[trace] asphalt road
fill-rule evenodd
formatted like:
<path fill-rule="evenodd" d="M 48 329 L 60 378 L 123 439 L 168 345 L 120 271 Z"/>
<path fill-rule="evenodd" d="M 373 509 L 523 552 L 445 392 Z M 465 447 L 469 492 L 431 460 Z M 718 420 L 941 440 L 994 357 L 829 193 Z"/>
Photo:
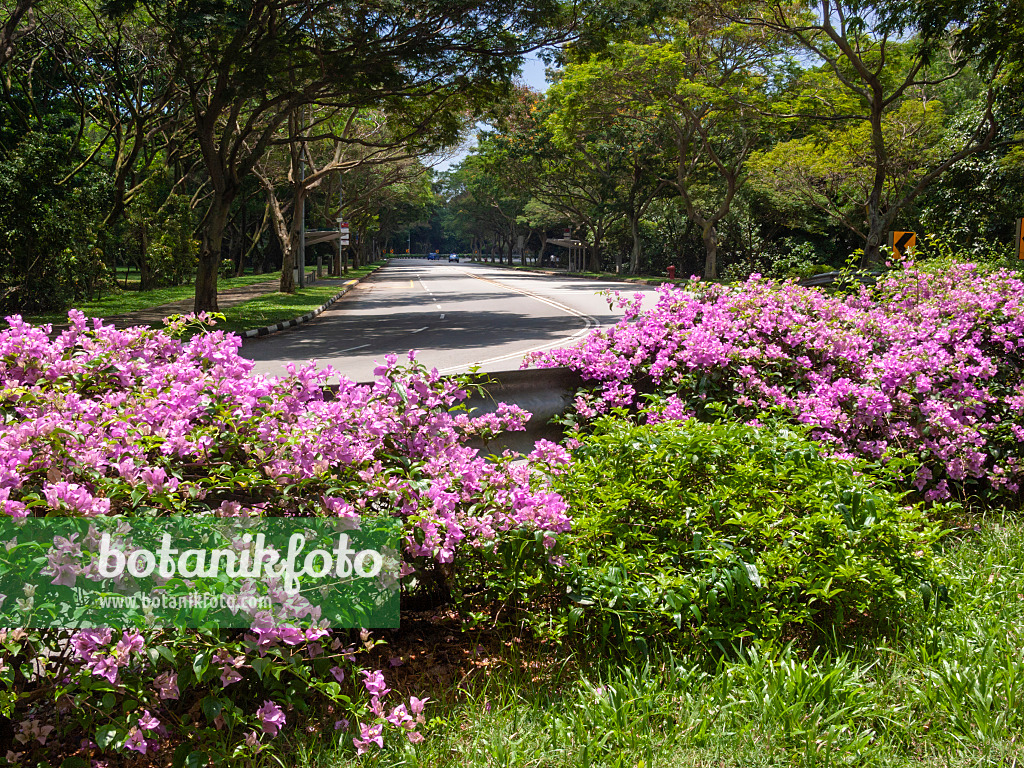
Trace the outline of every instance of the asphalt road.
<path fill-rule="evenodd" d="M 354 291 L 312 321 L 282 332 L 246 342 L 241 354 L 255 361 L 257 373 L 284 374 L 287 362 L 317 361 L 356 381 L 372 381 L 374 368 L 389 352 L 403 356 L 411 349 L 417 349 L 417 360 L 444 373 L 463 372 L 475 364 L 489 372 L 518 369 L 526 353 L 574 343 L 596 327 L 617 323 L 623 311 L 611 308 L 599 291 L 619 290 L 628 295 L 644 292 L 646 304 L 654 304 L 654 286 L 541 276 L 465 263 L 430 262 L 424 259 L 396 259 L 360 283 Z"/>

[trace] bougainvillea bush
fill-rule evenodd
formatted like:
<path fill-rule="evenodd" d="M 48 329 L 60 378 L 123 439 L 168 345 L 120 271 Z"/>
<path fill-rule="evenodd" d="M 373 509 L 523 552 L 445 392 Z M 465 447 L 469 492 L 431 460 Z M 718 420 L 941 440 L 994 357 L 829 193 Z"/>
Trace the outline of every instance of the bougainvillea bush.
<path fill-rule="evenodd" d="M 939 274 L 908 264 L 850 295 L 830 295 L 820 290 L 752 276 L 747 282 L 734 286 L 706 285 L 694 280 L 682 288 L 662 287 L 656 307 L 641 312 L 639 298 L 625 301 L 627 316 L 613 328 L 592 335 L 574 348 L 542 352 L 533 361 L 540 366 L 567 365 L 595 384 L 575 401 L 575 414 L 584 421 L 617 406 L 640 409 L 652 421 L 701 417 L 709 402 L 724 403 L 741 419 L 754 419 L 762 410 L 781 409 L 795 421 L 812 427 L 812 437 L 829 444 L 833 453 L 885 460 L 904 467 L 905 480 L 931 501 L 978 490 L 1020 496 L 1024 434 L 1024 282 L 1011 271 L 985 271 L 971 264 L 956 264 Z M 645 394 L 655 391 L 668 398 L 654 408 L 645 408 Z"/>
<path fill-rule="evenodd" d="M 323 390 L 332 373 L 309 364 L 278 378 L 251 374 L 252 363 L 238 355 L 240 338 L 218 332 L 198 334 L 184 343 L 184 321 L 164 331 L 141 328 L 118 330 L 72 312 L 68 329 L 58 335 L 12 317 L 0 337 L 0 505 L 8 516 L 213 514 L 326 515 L 356 519 L 368 512 L 392 514 L 403 519 L 405 574 L 421 574 L 435 567 L 457 580 L 459 560 L 490 552 L 503 535 L 539 531 L 547 544 L 570 525 L 563 500 L 546 485 L 545 474 L 507 458 L 489 462 L 467 444 L 472 437 L 520 427 L 527 415 L 513 407 L 475 418 L 457 408 L 466 395 L 459 382 L 389 358 L 372 386 L 342 380 L 331 398 Z M 380 670 L 360 668 L 359 655 L 375 643 L 371 635 L 321 629 L 255 626 L 248 630 L 2 630 L 0 660 L 0 757 L 22 765 L 111 763 L 132 752 L 189 765 L 219 764 L 273 749 L 279 734 L 300 724 L 361 753 L 381 746 L 386 738 L 419 741 L 425 697 L 399 701 Z M 540 450 L 532 463 L 535 468 L 562 455 Z"/>

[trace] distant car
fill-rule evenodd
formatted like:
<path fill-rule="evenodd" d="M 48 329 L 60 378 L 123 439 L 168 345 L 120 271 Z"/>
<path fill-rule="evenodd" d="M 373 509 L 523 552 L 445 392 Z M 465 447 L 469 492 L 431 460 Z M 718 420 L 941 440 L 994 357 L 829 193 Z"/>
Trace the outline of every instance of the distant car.
<path fill-rule="evenodd" d="M 427 255 L 428 260 L 436 260 L 439 258 L 439 254 L 435 252 L 428 253 L 428 257 Z"/>
<path fill-rule="evenodd" d="M 458 263 L 459 262 L 459 258 L 458 254 L 453 253 L 449 255 L 448 260 L 450 262 L 454 262 Z"/>

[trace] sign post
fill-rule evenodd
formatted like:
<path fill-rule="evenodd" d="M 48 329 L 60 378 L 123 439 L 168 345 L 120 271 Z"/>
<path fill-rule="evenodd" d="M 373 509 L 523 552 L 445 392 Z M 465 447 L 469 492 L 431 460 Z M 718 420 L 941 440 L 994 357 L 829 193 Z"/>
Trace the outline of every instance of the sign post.
<path fill-rule="evenodd" d="M 890 231 L 888 239 L 888 245 L 893 251 L 893 255 L 898 255 L 905 258 L 909 252 L 913 250 L 916 245 L 916 233 L 903 231 Z"/>
<path fill-rule="evenodd" d="M 1017 255 L 1017 260 L 1024 260 L 1024 219 L 1018 218 L 1016 224 L 1016 233 Z"/>

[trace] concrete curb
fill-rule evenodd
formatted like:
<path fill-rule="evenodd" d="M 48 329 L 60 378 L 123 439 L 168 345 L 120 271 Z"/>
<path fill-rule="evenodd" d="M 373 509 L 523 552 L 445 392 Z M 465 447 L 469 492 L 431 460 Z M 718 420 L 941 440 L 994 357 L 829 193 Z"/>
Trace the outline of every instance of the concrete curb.
<path fill-rule="evenodd" d="M 469 445 L 487 453 L 499 454 L 506 449 L 525 454 L 533 450 L 538 440 L 545 439 L 558 443 L 564 435 L 563 426 L 552 423 L 552 418 L 567 412 L 579 389 L 595 382 L 588 382 L 577 372 L 564 367 L 538 368 L 477 374 L 472 378 L 483 387 L 483 392 L 473 391 L 463 403 L 471 415 L 478 416 L 496 412 L 499 403 L 515 404 L 532 414 L 522 431 L 503 432 L 489 439 L 473 438 Z M 325 399 L 333 399 L 340 387 L 334 383 L 323 388 Z M 359 386 L 372 387 L 375 382 L 362 382 Z"/>
<path fill-rule="evenodd" d="M 297 318 L 277 323 L 273 325 L 247 330 L 238 334 L 244 339 L 248 339 L 270 335 L 302 324 L 316 317 L 339 300 L 343 296 L 350 291 L 360 282 L 376 272 L 382 267 L 378 266 L 373 270 L 360 278 L 350 280 L 343 283 L 340 291 L 320 307 Z"/>
<path fill-rule="evenodd" d="M 678 284 L 685 281 L 671 281 L 667 277 L 662 279 L 626 280 L 610 276 L 606 277 L 601 276 L 570 274 L 558 271 L 551 271 L 535 268 L 524 268 L 478 261 L 471 262 L 472 263 L 491 268 L 498 268 L 526 274 L 533 274 L 541 276 L 580 279 L 622 283 L 626 285 L 646 285 L 659 286 L 665 284 Z"/>

